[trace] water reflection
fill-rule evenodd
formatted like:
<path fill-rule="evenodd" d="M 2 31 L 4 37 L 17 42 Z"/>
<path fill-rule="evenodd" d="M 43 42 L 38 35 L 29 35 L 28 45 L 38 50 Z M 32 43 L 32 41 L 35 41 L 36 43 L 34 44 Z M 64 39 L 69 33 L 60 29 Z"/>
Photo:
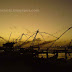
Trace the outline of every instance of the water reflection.
<path fill-rule="evenodd" d="M 58 59 L 61 58 L 65 58 L 65 53 L 58 53 Z M 42 58 L 47 58 L 46 54 L 39 54 L 38 56 L 39 58 L 44 57 Z M 72 57 L 72 53 L 69 54 L 71 55 L 67 54 L 67 59 L 71 59 Z M 53 56 L 55 55 L 51 53 L 48 53 L 48 58 L 52 57 Z"/>

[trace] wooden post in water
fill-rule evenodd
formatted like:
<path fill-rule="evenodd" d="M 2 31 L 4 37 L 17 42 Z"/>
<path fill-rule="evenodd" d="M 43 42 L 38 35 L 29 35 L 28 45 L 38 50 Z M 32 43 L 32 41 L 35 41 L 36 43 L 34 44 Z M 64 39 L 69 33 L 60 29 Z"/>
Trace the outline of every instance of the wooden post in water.
<path fill-rule="evenodd" d="M 48 60 L 48 49 L 47 47 L 47 51 L 46 54 Z"/>
<path fill-rule="evenodd" d="M 40 48 L 38 45 L 38 53 L 40 49 Z M 39 52 L 37 56 L 38 58 L 39 56 Z"/>
<path fill-rule="evenodd" d="M 67 51 L 65 47 L 65 59 L 67 59 Z"/>

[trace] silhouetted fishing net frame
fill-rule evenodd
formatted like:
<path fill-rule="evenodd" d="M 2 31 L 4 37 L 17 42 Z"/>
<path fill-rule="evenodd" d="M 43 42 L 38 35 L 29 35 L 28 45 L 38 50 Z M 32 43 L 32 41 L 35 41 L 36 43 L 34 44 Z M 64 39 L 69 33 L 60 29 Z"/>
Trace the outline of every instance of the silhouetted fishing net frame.
<path fill-rule="evenodd" d="M 53 44 L 58 40 L 68 31 L 69 31 L 72 27 L 70 27 L 58 37 L 47 49 L 51 47 L 52 47 Z"/>
<path fill-rule="evenodd" d="M 29 39 L 34 36 L 33 40 L 32 40 L 32 42 L 30 46 L 33 46 L 37 35 L 39 33 L 43 39 L 45 41 L 44 37 L 43 36 L 42 33 L 44 33 L 54 37 L 57 38 L 56 36 L 53 35 L 45 32 L 40 32 L 39 29 L 37 31 L 36 30 L 34 34 L 31 35 L 25 42 L 22 43 L 19 47 L 20 47 L 25 44 L 28 40 Z M 35 36 L 34 35 L 35 35 Z"/>

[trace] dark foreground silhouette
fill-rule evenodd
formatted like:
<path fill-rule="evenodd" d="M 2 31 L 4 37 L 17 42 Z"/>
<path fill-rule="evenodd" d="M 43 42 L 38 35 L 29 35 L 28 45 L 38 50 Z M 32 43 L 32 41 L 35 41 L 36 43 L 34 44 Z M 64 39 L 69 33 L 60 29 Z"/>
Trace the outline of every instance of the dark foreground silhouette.
<path fill-rule="evenodd" d="M 67 71 L 70 72 L 68 71 L 72 69 L 72 59 L 68 60 L 62 59 L 56 59 L 57 53 L 54 57 L 53 55 L 53 58 L 46 59 L 42 58 L 35 58 L 37 57 L 33 58 L 32 55 L 28 54 L 30 55 L 16 55 L 18 56 L 11 55 L 7 56 L 9 55 L 2 56 L 1 54 L 0 59 L 0 71 L 3 72 L 7 71 L 8 72 L 8 71 L 11 72 L 18 72 L 16 71 L 22 72 L 20 71 L 27 72 L 42 72 L 40 71 L 47 72 L 63 72 Z"/>

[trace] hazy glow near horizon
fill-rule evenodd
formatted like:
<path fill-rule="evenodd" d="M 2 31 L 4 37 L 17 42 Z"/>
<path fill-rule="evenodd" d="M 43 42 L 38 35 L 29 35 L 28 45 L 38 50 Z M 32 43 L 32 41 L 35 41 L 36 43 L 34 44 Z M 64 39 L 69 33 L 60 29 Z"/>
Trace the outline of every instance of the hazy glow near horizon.
<path fill-rule="evenodd" d="M 71 26 L 72 26 L 72 1 L 70 0 L 13 0 L 15 1 L 11 0 L 0 0 L 0 10 L 8 9 L 9 10 L 15 9 L 26 10 L 39 10 L 38 12 L 36 11 L 29 12 L 31 11 L 22 12 L 24 11 L 20 12 L 14 12 L 6 11 L 8 12 L 2 11 L 4 12 L 0 11 L 0 36 L 4 37 L 5 39 L 9 39 L 9 36 L 12 31 L 12 37 L 11 35 L 12 40 L 14 38 L 18 38 L 18 36 L 19 36 L 23 33 L 34 34 L 30 32 L 35 32 L 38 28 L 40 32 L 46 32 L 54 35 L 55 36 L 59 37 L 63 32 Z M 72 29 L 68 31 L 61 39 L 62 40 L 71 40 L 72 38 Z M 50 38 L 47 39 L 51 40 L 49 39 L 54 39 L 52 38 L 48 39 Z M 26 40 L 26 37 L 25 38 Z"/>

